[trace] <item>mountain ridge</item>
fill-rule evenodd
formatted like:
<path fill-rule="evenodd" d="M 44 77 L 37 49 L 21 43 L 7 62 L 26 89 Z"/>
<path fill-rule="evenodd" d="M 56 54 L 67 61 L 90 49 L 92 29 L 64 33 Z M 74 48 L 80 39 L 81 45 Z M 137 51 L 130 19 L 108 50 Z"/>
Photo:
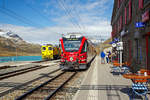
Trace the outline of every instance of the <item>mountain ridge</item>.
<path fill-rule="evenodd" d="M 40 53 L 40 47 L 42 47 L 38 44 L 35 44 L 29 43 L 23 40 L 19 35 L 14 33 L 10 31 L 5 31 L 5 32 L 1 30 L 0 31 L 0 56 L 16 56 L 17 53 L 17 56 L 26 56 L 30 55 L 31 56 L 38 55 L 39 57 Z"/>

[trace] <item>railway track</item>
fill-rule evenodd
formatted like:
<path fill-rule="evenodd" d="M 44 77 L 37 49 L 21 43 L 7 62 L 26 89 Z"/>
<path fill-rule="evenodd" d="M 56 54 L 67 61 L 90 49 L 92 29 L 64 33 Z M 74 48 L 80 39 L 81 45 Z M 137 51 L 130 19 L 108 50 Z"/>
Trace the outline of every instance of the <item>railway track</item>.
<path fill-rule="evenodd" d="M 60 73 L 62 72 L 60 68 L 56 69 L 48 73 L 45 73 L 45 75 L 43 75 L 34 79 L 31 80 L 22 84 L 16 86 L 10 89 L 0 93 L 0 100 L 13 100 L 17 97 L 32 89 L 33 88 L 37 87 L 38 86 L 44 82 L 54 77 Z"/>
<path fill-rule="evenodd" d="M 52 98 L 57 92 L 59 90 L 71 79 L 78 73 L 76 72 L 61 72 L 61 73 L 45 82 L 38 86 L 32 89 L 19 97 L 14 100 L 24 100 L 28 99 L 37 100 L 48 100 Z"/>
<path fill-rule="evenodd" d="M 0 70 L 9 68 L 16 67 L 18 66 L 13 66 L 5 65 L 7 66 L 2 66 L 1 65 Z"/>
<path fill-rule="evenodd" d="M 42 60 L 40 61 L 35 61 L 31 63 L 40 63 L 50 61 L 48 60 Z"/>
<path fill-rule="evenodd" d="M 22 69 L 17 70 L 9 72 L 8 72 L 1 74 L 0 75 L 0 80 L 11 77 L 25 73 L 32 71 L 33 71 L 44 68 L 49 67 L 49 66 L 45 66 L 37 65 L 36 66 Z M 51 65 L 52 66 L 57 64 L 55 64 Z"/>
<path fill-rule="evenodd" d="M 21 65 L 17 66 L 19 65 L 8 65 L 0 66 L 0 70 L 8 69 L 11 68 L 18 67 L 26 65 L 31 65 L 33 63 L 33 64 L 36 63 L 34 64 L 38 63 L 42 63 L 47 62 L 50 60 L 46 60 L 42 61 L 37 61 L 31 62 L 31 64 L 27 64 Z M 55 62 L 56 63 L 60 61 L 58 60 L 52 60 L 49 62 Z"/>
<path fill-rule="evenodd" d="M 54 61 L 59 62 L 58 59 L 56 60 L 44 60 L 32 62 L 33 63 L 40 63 L 45 62 L 52 61 L 56 62 Z"/>

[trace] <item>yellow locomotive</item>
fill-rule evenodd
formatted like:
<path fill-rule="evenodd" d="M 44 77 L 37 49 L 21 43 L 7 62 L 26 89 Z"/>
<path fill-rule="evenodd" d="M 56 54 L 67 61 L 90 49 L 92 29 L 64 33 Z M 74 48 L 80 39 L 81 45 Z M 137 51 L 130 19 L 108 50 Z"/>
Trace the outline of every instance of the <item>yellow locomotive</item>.
<path fill-rule="evenodd" d="M 48 60 L 59 59 L 61 55 L 61 51 L 59 47 L 58 46 L 54 46 L 50 44 L 46 44 L 48 45 L 44 45 L 41 47 L 42 59 L 44 60 Z"/>

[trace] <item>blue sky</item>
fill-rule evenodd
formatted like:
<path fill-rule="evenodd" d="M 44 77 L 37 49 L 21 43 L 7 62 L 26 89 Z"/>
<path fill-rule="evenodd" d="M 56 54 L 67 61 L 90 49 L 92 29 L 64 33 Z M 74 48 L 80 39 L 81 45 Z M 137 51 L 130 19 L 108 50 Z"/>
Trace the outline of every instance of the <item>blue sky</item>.
<path fill-rule="evenodd" d="M 80 32 L 85 34 L 83 35 L 98 35 L 110 37 L 111 28 L 110 23 L 113 5 L 113 0 L 1 0 L 0 5 L 0 27 L 4 30 L 10 30 L 20 35 L 26 41 L 38 43 L 51 42 L 55 43 L 57 39 L 61 37 L 61 34 L 64 34 L 70 32 Z"/>

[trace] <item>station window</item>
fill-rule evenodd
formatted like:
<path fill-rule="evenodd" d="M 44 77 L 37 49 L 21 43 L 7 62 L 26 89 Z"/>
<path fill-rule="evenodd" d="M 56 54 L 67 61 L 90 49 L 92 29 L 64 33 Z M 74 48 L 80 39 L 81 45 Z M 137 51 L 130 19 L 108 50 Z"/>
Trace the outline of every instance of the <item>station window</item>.
<path fill-rule="evenodd" d="M 139 8 L 140 9 L 144 8 L 143 7 L 143 0 L 138 0 Z"/>
<path fill-rule="evenodd" d="M 129 21 L 129 16 L 128 18 L 129 14 L 129 4 L 126 8 L 126 25 Z"/>
<path fill-rule="evenodd" d="M 125 18 L 124 19 L 126 25 L 127 23 L 127 8 L 125 6 Z"/>
<path fill-rule="evenodd" d="M 122 22 L 122 16 L 120 16 L 120 21 L 119 28 L 120 26 L 119 31 L 122 30 L 122 25 L 123 27 Z"/>
<path fill-rule="evenodd" d="M 144 5 L 148 4 L 149 2 L 150 4 L 150 0 L 144 0 Z"/>
<path fill-rule="evenodd" d="M 129 4 L 129 17 L 128 15 L 129 18 L 129 22 L 131 20 L 132 16 L 132 4 L 131 0 L 130 0 L 128 6 Z"/>
<path fill-rule="evenodd" d="M 129 1 L 126 7 L 125 8 L 125 24 L 127 24 L 131 21 L 132 15 L 132 1 L 130 0 Z"/>
<path fill-rule="evenodd" d="M 124 0 L 119 0 L 117 2 L 118 4 L 117 5 L 119 9 L 121 5 Z"/>
<path fill-rule="evenodd" d="M 135 47 L 136 51 L 136 59 L 138 63 L 141 63 L 142 58 L 141 57 L 141 50 L 140 41 L 138 39 L 134 42 L 136 42 L 136 49 Z"/>
<path fill-rule="evenodd" d="M 149 63 L 150 59 L 150 45 L 149 47 L 150 43 L 150 35 L 146 36 L 146 53 L 147 57 L 146 58 L 147 68 L 150 69 L 150 61 Z M 149 34 L 150 34 L 150 33 L 149 32 Z"/>
<path fill-rule="evenodd" d="M 120 8 L 120 0 L 118 0 L 118 8 Z"/>
<path fill-rule="evenodd" d="M 131 40 L 128 40 L 128 49 L 129 47 L 128 56 L 128 60 L 129 62 L 132 61 L 132 48 L 131 50 L 132 46 L 131 42 L 132 44 Z"/>
<path fill-rule="evenodd" d="M 148 61 L 150 61 L 150 46 L 148 46 Z M 148 45 L 150 45 L 150 36 L 148 36 Z M 150 70 L 150 62 L 148 62 L 148 67 Z"/>

